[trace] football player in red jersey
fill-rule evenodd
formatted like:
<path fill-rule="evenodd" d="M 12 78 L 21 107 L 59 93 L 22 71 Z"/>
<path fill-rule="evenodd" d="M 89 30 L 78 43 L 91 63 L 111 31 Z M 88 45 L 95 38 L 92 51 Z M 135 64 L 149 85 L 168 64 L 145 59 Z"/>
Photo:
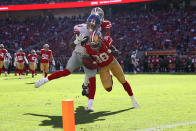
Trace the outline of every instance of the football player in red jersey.
<path fill-rule="evenodd" d="M 101 31 L 104 37 L 104 38 L 108 39 L 106 38 L 110 36 L 110 30 L 112 26 L 111 22 L 109 20 L 105 20 L 104 17 L 104 12 L 100 7 L 96 7 L 91 10 L 91 14 L 98 14 L 100 17 L 101 26 L 100 24 L 101 28 Z M 87 75 L 85 73 L 85 79 L 83 84 L 82 87 L 83 88 L 82 95 L 88 96 L 88 89 L 89 83 Z M 112 44 L 111 49 L 111 51 L 113 56 L 118 56 L 118 51 Z M 96 30 L 90 29 L 89 32 L 92 32 Z"/>
<path fill-rule="evenodd" d="M 118 80 L 123 86 L 125 90 L 128 94 L 130 97 L 134 107 L 136 108 L 140 107 L 139 106 L 133 95 L 133 93 L 130 85 L 128 81 L 126 81 L 123 71 L 120 65 L 113 55 L 112 56 L 110 47 L 111 48 L 113 40 L 109 37 L 103 39 L 101 32 L 97 31 L 97 32 L 95 31 L 90 35 L 89 42 L 86 46 L 85 45 L 87 53 L 92 56 L 93 59 L 98 63 L 100 76 L 101 81 L 106 91 L 110 92 L 112 89 L 113 84 L 112 75 L 110 75 L 110 70 L 112 73 Z"/>
<path fill-rule="evenodd" d="M 15 60 L 17 63 L 17 68 L 19 72 L 19 79 L 21 79 L 23 74 L 24 67 L 24 63 L 25 61 L 28 65 L 28 61 L 27 61 L 25 53 L 24 53 L 22 48 L 21 47 L 16 55 Z"/>
<path fill-rule="evenodd" d="M 49 50 L 49 45 L 48 44 L 44 44 L 43 46 L 43 50 L 42 48 L 40 52 L 41 57 L 41 61 L 40 68 L 42 72 L 44 77 L 47 77 L 48 72 L 49 68 L 49 62 L 51 59 L 53 66 L 55 66 L 55 62 L 52 54 L 52 50 Z"/>
<path fill-rule="evenodd" d="M 35 72 L 37 65 L 38 58 L 37 60 L 38 56 L 35 51 L 36 50 L 32 50 L 30 54 L 28 56 L 30 64 L 29 62 L 29 68 L 32 73 L 32 77 L 34 77 Z"/>
<path fill-rule="evenodd" d="M 4 45 L 2 44 L 0 44 L 0 76 L 1 74 L 4 63 L 4 60 L 7 56 L 7 51 L 8 50 L 4 49 Z M 7 69 L 4 69 L 5 73 L 5 76 L 7 76 Z"/>

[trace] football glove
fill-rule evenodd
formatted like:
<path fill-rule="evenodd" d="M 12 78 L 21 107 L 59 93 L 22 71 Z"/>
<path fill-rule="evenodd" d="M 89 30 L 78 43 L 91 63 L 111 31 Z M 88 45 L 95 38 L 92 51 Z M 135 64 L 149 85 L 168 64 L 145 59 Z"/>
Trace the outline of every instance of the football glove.
<path fill-rule="evenodd" d="M 74 44 L 77 44 L 75 45 L 80 44 L 83 42 L 87 41 L 88 37 L 84 36 L 80 33 L 80 35 L 76 35 L 76 39 L 74 40 Z"/>
<path fill-rule="evenodd" d="M 112 45 L 110 49 L 108 49 L 108 53 L 112 54 L 114 57 L 118 57 L 120 53 L 119 52 L 116 48 Z"/>

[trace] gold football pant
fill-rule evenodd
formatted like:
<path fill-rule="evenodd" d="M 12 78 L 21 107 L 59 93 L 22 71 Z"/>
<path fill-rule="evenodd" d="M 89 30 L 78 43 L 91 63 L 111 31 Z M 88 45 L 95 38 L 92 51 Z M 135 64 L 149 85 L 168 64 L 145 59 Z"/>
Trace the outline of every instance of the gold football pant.
<path fill-rule="evenodd" d="M 100 77 L 102 84 L 106 90 L 107 90 L 107 89 L 112 87 L 113 83 L 112 79 L 110 75 L 110 70 L 112 73 L 118 80 L 121 84 L 125 83 L 126 81 L 123 71 L 120 65 L 116 59 L 114 57 L 114 60 L 107 66 L 106 66 L 99 68 Z"/>
<path fill-rule="evenodd" d="M 4 64 L 4 61 L 0 61 L 0 69 L 2 69 Z"/>
<path fill-rule="evenodd" d="M 35 71 L 36 67 L 36 63 L 31 63 L 30 62 L 29 67 L 31 71 Z"/>
<path fill-rule="evenodd" d="M 17 63 L 17 67 L 19 70 L 23 70 L 24 68 L 24 63 Z"/>
<path fill-rule="evenodd" d="M 42 72 L 47 73 L 48 73 L 49 67 L 49 63 L 41 63 L 40 67 Z"/>

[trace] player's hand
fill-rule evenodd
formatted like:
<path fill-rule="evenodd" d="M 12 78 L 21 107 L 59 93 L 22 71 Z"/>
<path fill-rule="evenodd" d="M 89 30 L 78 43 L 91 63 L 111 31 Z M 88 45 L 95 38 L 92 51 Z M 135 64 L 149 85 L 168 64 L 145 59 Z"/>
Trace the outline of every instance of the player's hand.
<path fill-rule="evenodd" d="M 87 36 L 83 36 L 81 33 L 80 35 L 76 35 L 76 40 L 75 38 L 74 44 L 80 44 L 86 42 L 87 42 L 88 38 Z"/>
<path fill-rule="evenodd" d="M 119 52 L 118 50 L 112 50 L 111 54 L 115 57 L 118 57 L 120 53 Z"/>

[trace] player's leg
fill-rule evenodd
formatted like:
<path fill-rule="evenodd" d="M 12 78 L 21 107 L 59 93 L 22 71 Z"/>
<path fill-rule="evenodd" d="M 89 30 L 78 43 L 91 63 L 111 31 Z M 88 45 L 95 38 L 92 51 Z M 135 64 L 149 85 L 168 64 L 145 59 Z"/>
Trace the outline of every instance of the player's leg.
<path fill-rule="evenodd" d="M 110 74 L 109 68 L 110 67 L 107 66 L 99 68 L 100 77 L 102 84 L 106 91 L 110 92 L 112 90 L 113 82 L 112 78 Z"/>
<path fill-rule="evenodd" d="M 8 74 L 9 61 L 4 61 L 4 71 L 6 77 Z"/>
<path fill-rule="evenodd" d="M 82 85 L 82 95 L 88 97 L 88 87 L 89 87 L 89 80 L 87 74 L 85 73 L 85 76 L 84 76 L 84 81 Z M 83 67 L 84 70 L 84 67 Z M 85 71 L 84 72 L 85 72 Z"/>
<path fill-rule="evenodd" d="M 134 106 L 134 107 L 138 108 L 139 106 L 136 101 L 133 95 L 133 93 L 130 85 L 128 81 L 126 81 L 123 71 L 120 65 L 116 59 L 114 58 L 113 62 L 109 65 L 109 67 L 112 73 L 118 80 L 123 86 L 125 91 L 126 91 L 131 98 L 132 102 Z"/>
<path fill-rule="evenodd" d="M 64 77 L 70 75 L 71 73 L 72 72 L 76 69 L 81 66 L 81 60 L 80 62 L 78 57 L 81 57 L 77 55 L 78 54 L 72 53 L 72 55 L 68 61 L 66 68 L 62 71 L 57 71 L 48 76 L 48 77 L 41 79 L 35 83 L 35 87 L 37 88 L 49 81 L 60 78 L 60 77 Z"/>
<path fill-rule="evenodd" d="M 30 72 L 32 72 L 32 77 L 34 77 L 35 69 L 35 63 L 30 63 L 29 66 Z"/>
<path fill-rule="evenodd" d="M 2 70 L 4 63 L 4 61 L 0 61 L 0 75 L 1 75 Z"/>
<path fill-rule="evenodd" d="M 19 63 L 15 62 L 14 63 L 15 70 L 14 71 L 16 77 L 17 75 L 18 70 L 17 66 L 18 68 L 18 64 Z"/>
<path fill-rule="evenodd" d="M 21 79 L 23 74 L 24 64 L 25 63 L 18 63 L 17 65 L 19 66 L 17 67 L 19 71 L 19 78 Z"/>
<path fill-rule="evenodd" d="M 45 79 L 47 77 L 49 69 L 49 63 L 44 63 L 44 73 L 45 71 L 44 75 Z"/>
<path fill-rule="evenodd" d="M 86 78 L 89 82 L 88 90 L 87 94 L 88 92 L 88 105 L 86 109 L 88 111 L 93 111 L 93 103 L 96 90 L 96 77 L 97 69 L 92 70 L 88 69 L 87 68 L 83 66 L 86 77 Z"/>
<path fill-rule="evenodd" d="M 44 63 L 40 63 L 40 69 L 44 77 Z"/>

